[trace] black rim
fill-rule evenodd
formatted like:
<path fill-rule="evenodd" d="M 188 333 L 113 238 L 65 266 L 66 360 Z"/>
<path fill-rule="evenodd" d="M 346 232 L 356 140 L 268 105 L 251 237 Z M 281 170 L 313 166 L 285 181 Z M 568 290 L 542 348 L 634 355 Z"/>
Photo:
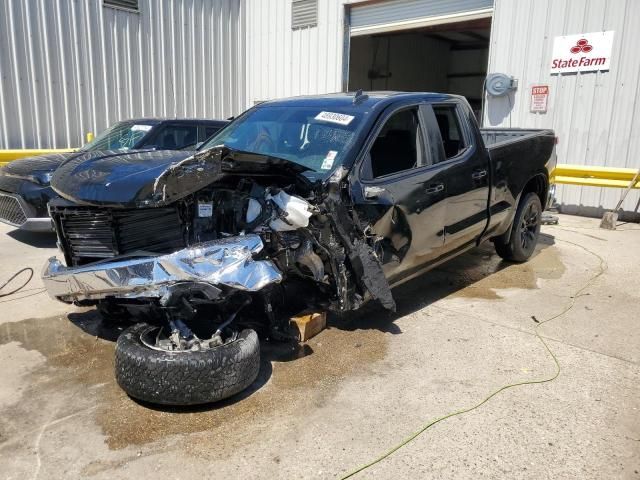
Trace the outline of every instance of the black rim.
<path fill-rule="evenodd" d="M 524 250 L 528 250 L 534 246 L 537 233 L 537 230 L 540 218 L 539 212 L 534 203 L 530 203 L 523 214 L 520 226 L 520 231 L 521 245 Z"/>

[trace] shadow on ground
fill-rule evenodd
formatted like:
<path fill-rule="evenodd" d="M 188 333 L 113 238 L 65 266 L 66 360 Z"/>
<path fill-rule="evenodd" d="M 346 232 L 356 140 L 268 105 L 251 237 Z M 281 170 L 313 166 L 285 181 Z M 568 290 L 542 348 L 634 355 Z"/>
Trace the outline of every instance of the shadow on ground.
<path fill-rule="evenodd" d="M 19 230 L 18 229 L 7 232 L 7 235 L 18 241 L 36 248 L 56 248 L 56 236 L 54 232 L 34 232 Z"/>
<path fill-rule="evenodd" d="M 343 330 L 375 329 L 394 334 L 402 333 L 394 321 L 421 309 L 443 298 L 451 296 L 497 300 L 501 298 L 499 291 L 508 288 L 532 289 L 537 288 L 538 279 L 559 278 L 564 272 L 564 268 L 555 249 L 551 248 L 555 243 L 554 236 L 541 233 L 535 252 L 528 262 L 519 264 L 504 261 L 496 255 L 492 243 L 487 243 L 447 262 L 435 269 L 392 289 L 396 303 L 396 312 L 385 311 L 377 302 L 370 302 L 357 311 L 342 315 L 332 315 L 328 324 L 332 327 Z"/>
<path fill-rule="evenodd" d="M 396 313 L 386 312 L 374 302 L 351 314 L 331 317 L 328 328 L 305 344 L 261 341 L 261 368 L 257 380 L 246 390 L 221 402 L 193 407 L 163 407 L 132 401 L 116 384 L 113 374 L 114 343 L 127 325 L 105 324 L 94 308 L 79 309 L 65 317 L 33 319 L 3 325 L 0 329 L 0 343 L 19 342 L 24 349 L 39 351 L 48 361 L 40 374 L 50 379 L 46 384 L 34 382 L 29 398 L 39 398 L 52 394 L 47 389 L 54 389 L 57 394 L 72 395 L 75 388 L 96 392 L 99 407 L 96 413 L 96 421 L 105 435 L 109 448 L 118 449 L 129 445 L 150 443 L 172 434 L 206 432 L 220 428 L 227 432 L 237 427 L 238 436 L 232 439 L 242 445 L 244 432 L 256 430 L 255 420 L 259 415 L 287 417 L 294 410 L 321 407 L 340 382 L 352 375 L 375 370 L 374 364 L 385 358 L 391 336 L 403 333 L 394 321 L 447 296 L 475 297 L 500 301 L 500 291 L 505 288 L 537 288 L 538 278 L 558 278 L 564 271 L 551 236 L 542 235 L 534 257 L 527 264 L 509 264 L 501 261 L 494 253 L 491 244 L 475 249 L 422 276 L 394 289 L 398 309 Z M 219 438 L 230 440 L 226 432 L 224 436 L 208 435 L 216 440 L 205 448 L 212 450 L 230 448 L 227 443 L 218 445 Z M 21 418 L 22 412 L 17 410 L 11 418 Z"/>
<path fill-rule="evenodd" d="M 282 359 L 290 359 L 305 355 L 300 353 L 306 350 L 312 351 L 308 345 L 292 345 L 283 343 L 272 347 L 262 348 L 261 363 L 259 374 L 255 382 L 247 389 L 225 400 L 212 404 L 182 407 L 178 406 L 161 406 L 133 399 L 137 403 L 147 408 L 174 413 L 184 413 L 206 411 L 225 407 L 249 397 L 267 383 L 272 373 L 272 361 L 278 361 Z M 84 311 L 68 313 L 68 318 L 71 323 L 90 336 L 111 342 L 116 342 L 121 333 L 133 323 L 114 323 L 104 321 L 95 308 L 90 308 Z M 263 346 L 269 342 L 262 342 Z"/>
<path fill-rule="evenodd" d="M 395 289 L 398 311 L 391 313 L 372 303 L 349 315 L 331 317 L 328 328 L 304 344 L 261 341 L 261 367 L 257 380 L 246 390 L 221 402 L 193 407 L 161 407 L 132 400 L 120 389 L 114 378 L 114 343 L 126 326 L 105 324 L 94 308 L 79 309 L 65 317 L 36 318 L 0 325 L 0 345 L 17 341 L 22 349 L 39 351 L 46 361 L 24 378 L 27 387 L 20 401 L 6 411 L 0 429 L 17 432 L 29 428 L 29 413 L 40 408 L 41 398 L 52 398 L 71 409 L 92 408 L 92 417 L 104 436 L 107 446 L 113 450 L 154 443 L 153 452 L 169 447 L 163 441 L 173 435 L 196 434 L 186 439 L 185 450 L 206 458 L 246 446 L 247 438 L 256 438 L 267 433 L 272 423 L 255 421 L 261 418 L 270 418 L 280 423 L 303 412 L 321 408 L 331 400 L 342 381 L 354 375 L 376 374 L 378 363 L 386 358 L 392 336 L 402 333 L 395 320 L 447 296 L 476 297 L 499 301 L 502 288 L 537 288 L 537 279 L 561 275 L 564 268 L 553 245 L 553 237 L 543 235 L 535 255 L 527 264 L 515 265 L 502 262 L 494 253 L 491 245 L 481 247 Z M 88 466 L 87 475 L 110 467 L 99 462 Z"/>

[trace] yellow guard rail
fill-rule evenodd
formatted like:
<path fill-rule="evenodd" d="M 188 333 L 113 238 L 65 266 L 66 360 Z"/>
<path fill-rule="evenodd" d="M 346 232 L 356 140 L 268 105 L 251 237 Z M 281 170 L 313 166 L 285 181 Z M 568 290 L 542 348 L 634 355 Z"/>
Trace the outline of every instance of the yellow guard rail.
<path fill-rule="evenodd" d="M 581 165 L 558 164 L 551 174 L 550 183 L 600 187 L 621 188 L 627 188 L 637 172 L 637 170 L 632 168 L 624 168 L 604 167 Z M 633 186 L 633 188 L 640 188 L 640 179 Z"/>
<path fill-rule="evenodd" d="M 76 149 L 12 149 L 8 150 L 0 150 L 0 167 L 14 160 L 22 158 L 48 154 L 55 153 L 62 153 L 74 151 Z"/>

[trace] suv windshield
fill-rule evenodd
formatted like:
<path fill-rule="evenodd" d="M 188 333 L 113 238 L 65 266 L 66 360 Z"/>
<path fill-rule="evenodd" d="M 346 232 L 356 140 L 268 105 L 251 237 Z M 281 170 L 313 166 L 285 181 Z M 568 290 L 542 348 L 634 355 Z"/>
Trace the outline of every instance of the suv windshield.
<path fill-rule="evenodd" d="M 277 157 L 294 162 L 309 168 L 322 176 L 329 174 L 334 168 L 342 163 L 353 143 L 360 120 L 360 113 L 351 111 L 347 113 L 341 109 L 324 110 L 312 107 L 263 106 L 250 110 L 208 141 L 201 149 L 222 145 L 233 149 Z"/>
<path fill-rule="evenodd" d="M 84 146 L 79 150 L 84 151 L 117 150 L 128 150 L 133 148 L 153 127 L 153 125 L 145 124 L 139 124 L 131 122 L 120 122 L 113 125 L 98 135 L 94 140 Z"/>

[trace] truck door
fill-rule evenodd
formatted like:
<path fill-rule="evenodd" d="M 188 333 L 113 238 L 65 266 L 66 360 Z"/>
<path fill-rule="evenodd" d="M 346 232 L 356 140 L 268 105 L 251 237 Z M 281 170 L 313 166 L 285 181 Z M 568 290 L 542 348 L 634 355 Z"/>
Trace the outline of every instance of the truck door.
<path fill-rule="evenodd" d="M 428 132 L 424 128 L 425 120 L 423 107 L 415 105 L 400 108 L 388 113 L 378 123 L 367 142 L 352 185 L 352 193 L 358 217 L 381 259 L 386 277 L 392 283 L 409 275 L 440 255 L 444 244 L 443 230 L 445 217 L 446 181 L 440 169 L 432 161 L 437 143 L 429 141 Z"/>
<path fill-rule="evenodd" d="M 488 218 L 488 201 L 490 190 L 490 176 L 489 159 L 485 148 L 471 127 L 475 121 L 470 110 L 465 108 L 458 102 L 432 104 L 440 140 L 438 163 L 446 168 L 447 209 L 445 227 L 445 250 L 449 252 L 475 242 L 485 229 Z"/>

